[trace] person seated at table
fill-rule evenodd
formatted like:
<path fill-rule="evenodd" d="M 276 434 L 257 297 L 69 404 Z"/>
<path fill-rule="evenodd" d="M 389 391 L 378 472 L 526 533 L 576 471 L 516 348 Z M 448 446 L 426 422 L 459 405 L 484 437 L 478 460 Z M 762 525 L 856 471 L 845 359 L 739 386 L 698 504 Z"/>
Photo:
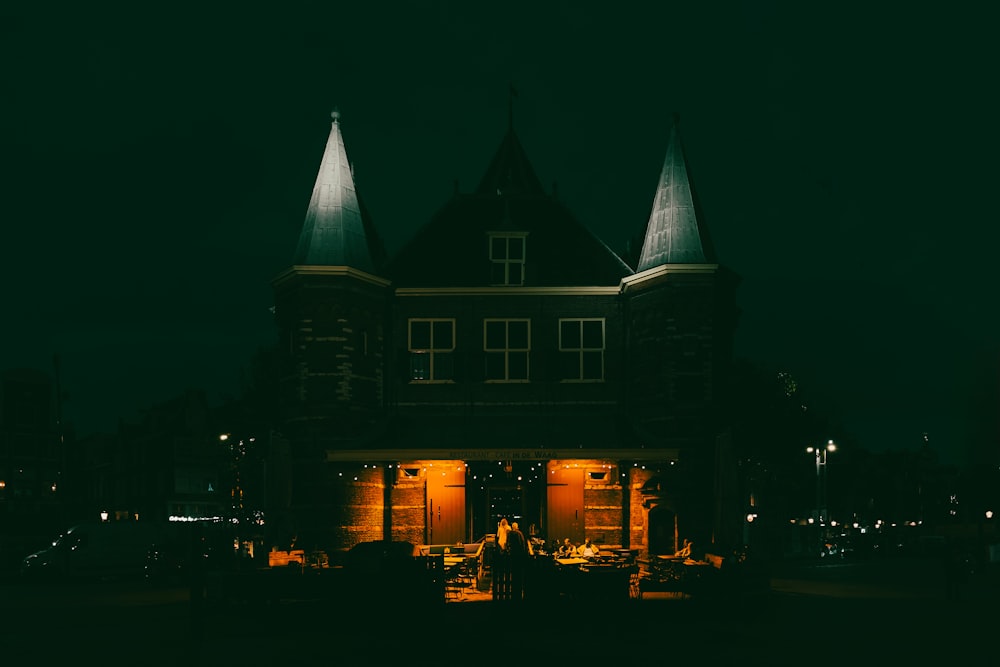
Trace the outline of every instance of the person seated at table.
<path fill-rule="evenodd" d="M 590 538 L 587 538 L 586 541 L 577 548 L 577 555 L 588 558 L 591 557 L 596 557 L 600 555 L 600 551 L 598 546 L 592 542 Z"/>
<path fill-rule="evenodd" d="M 569 538 L 564 538 L 563 543 L 559 547 L 556 553 L 557 557 L 564 558 L 573 557 L 576 553 L 576 547 Z"/>
<path fill-rule="evenodd" d="M 675 551 L 674 556 L 680 558 L 687 558 L 691 557 L 692 545 L 691 541 L 689 539 L 685 538 L 681 549 Z"/>

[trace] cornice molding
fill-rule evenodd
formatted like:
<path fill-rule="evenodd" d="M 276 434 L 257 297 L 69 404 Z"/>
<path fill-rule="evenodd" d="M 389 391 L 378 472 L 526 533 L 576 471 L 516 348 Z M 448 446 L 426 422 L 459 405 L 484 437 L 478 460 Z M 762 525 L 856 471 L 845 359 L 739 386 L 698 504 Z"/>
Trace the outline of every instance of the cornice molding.
<path fill-rule="evenodd" d="M 622 278 L 621 285 L 622 290 L 637 286 L 643 283 L 659 279 L 671 274 L 713 274 L 718 271 L 719 265 L 714 263 L 710 264 L 663 264 L 632 275 Z"/>
<path fill-rule="evenodd" d="M 623 461 L 679 461 L 679 450 L 675 448 L 649 449 L 571 449 L 551 448 L 529 449 L 524 448 L 510 449 L 490 449 L 456 448 L 454 449 L 391 449 L 369 450 L 327 450 L 325 459 L 329 462 L 387 462 L 425 460 L 485 460 L 489 461 L 528 460 L 550 460 L 605 459 Z"/>
<path fill-rule="evenodd" d="M 621 290 L 620 286 L 577 286 L 555 287 L 530 287 L 498 286 L 496 287 L 430 287 L 396 288 L 395 295 L 401 297 L 436 296 L 508 296 L 512 295 L 525 296 L 617 296 Z"/>
<path fill-rule="evenodd" d="M 392 284 L 390 280 L 347 266 L 294 265 L 274 279 L 273 284 L 278 285 L 289 280 L 295 276 L 326 276 L 351 278 L 383 287 L 387 287 Z"/>

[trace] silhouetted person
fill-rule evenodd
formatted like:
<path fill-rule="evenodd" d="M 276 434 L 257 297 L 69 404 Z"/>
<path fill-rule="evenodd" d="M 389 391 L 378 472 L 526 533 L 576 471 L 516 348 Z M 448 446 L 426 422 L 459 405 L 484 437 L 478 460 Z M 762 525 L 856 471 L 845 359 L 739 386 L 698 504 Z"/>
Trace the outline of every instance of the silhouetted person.
<path fill-rule="evenodd" d="M 506 551 L 507 547 L 507 540 L 510 527 L 506 518 L 502 518 L 498 525 L 496 537 L 496 544 L 500 551 Z"/>
<path fill-rule="evenodd" d="M 958 545 L 952 545 L 947 552 L 945 567 L 946 585 L 945 595 L 946 599 L 955 600 L 961 600 L 969 569 L 969 563 L 966 555 Z"/>
<path fill-rule="evenodd" d="M 525 578 L 527 570 L 529 550 L 526 538 L 518 527 L 518 522 L 513 522 L 507 537 L 507 547 L 510 560 L 511 586 L 511 599 L 518 601 L 523 599 Z"/>
<path fill-rule="evenodd" d="M 204 609 L 206 590 L 206 578 L 204 557 L 206 538 L 202 522 L 197 521 L 192 524 L 188 539 L 188 574 L 190 588 L 189 592 L 191 631 L 193 639 L 200 641 L 203 637 L 203 631 L 205 623 L 204 614 Z"/>
<path fill-rule="evenodd" d="M 495 547 L 491 555 L 492 591 L 494 599 L 508 599 L 510 590 L 510 564 L 508 544 L 508 537 L 510 530 L 510 526 L 506 518 L 502 518 L 498 524 L 495 540 Z"/>

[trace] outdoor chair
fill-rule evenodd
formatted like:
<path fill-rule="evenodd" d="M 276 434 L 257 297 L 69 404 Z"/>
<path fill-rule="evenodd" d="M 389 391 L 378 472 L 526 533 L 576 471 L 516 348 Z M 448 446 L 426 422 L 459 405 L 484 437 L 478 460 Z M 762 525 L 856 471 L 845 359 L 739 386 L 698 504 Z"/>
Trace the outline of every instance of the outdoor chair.
<path fill-rule="evenodd" d="M 636 563 L 629 566 L 629 596 L 631 599 L 642 600 L 641 580 L 640 566 Z"/>

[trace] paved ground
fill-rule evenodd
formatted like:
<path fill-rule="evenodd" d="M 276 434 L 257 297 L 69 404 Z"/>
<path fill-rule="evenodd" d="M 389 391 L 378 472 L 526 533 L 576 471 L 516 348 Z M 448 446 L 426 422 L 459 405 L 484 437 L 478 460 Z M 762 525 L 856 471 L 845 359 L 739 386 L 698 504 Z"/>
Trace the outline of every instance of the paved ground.
<path fill-rule="evenodd" d="M 556 599 L 534 604 L 494 603 L 486 591 L 467 597 L 462 603 L 418 603 L 403 583 L 378 598 L 280 600 L 265 604 L 244 603 L 192 605 L 187 589 L 97 583 L 73 587 L 0 584 L 0 602 L 4 615 L 0 635 L 3 653 L 41 664 L 100 660 L 106 665 L 299 664 L 363 660 L 368 664 L 438 665 L 453 659 L 478 665 L 511 662 L 501 646 L 521 652 L 534 664 L 578 658 L 600 663 L 639 665 L 692 659 L 704 664 L 812 665 L 870 661 L 977 663 L 973 656 L 996 643 L 997 573 L 968 581 L 961 599 L 946 599 L 941 581 L 917 563 L 836 564 L 787 566 L 774 573 L 769 590 L 755 594 L 702 599 L 669 593 L 645 592 L 643 599 L 596 605 L 583 600 Z"/>

